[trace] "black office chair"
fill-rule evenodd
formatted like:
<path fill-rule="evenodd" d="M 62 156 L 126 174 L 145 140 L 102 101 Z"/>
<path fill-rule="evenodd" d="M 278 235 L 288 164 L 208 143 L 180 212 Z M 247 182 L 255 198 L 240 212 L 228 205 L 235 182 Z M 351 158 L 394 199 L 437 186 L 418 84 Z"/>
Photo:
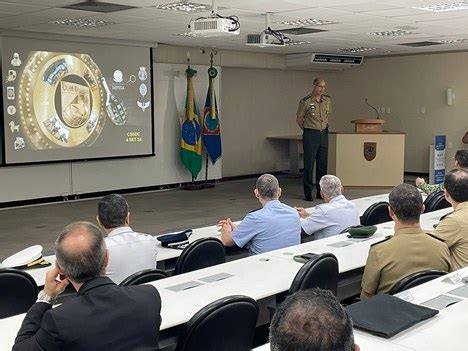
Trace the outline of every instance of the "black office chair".
<path fill-rule="evenodd" d="M 153 281 L 154 281 L 166 278 L 169 276 L 166 272 L 158 269 L 146 269 L 135 273 L 124 279 L 119 285 L 122 286 L 138 285 Z"/>
<path fill-rule="evenodd" d="M 447 208 L 451 206 L 449 202 L 445 199 L 445 196 L 443 191 L 437 191 L 428 195 L 424 202 L 425 208 L 424 214 L 425 213 L 426 213 L 442 209 Z"/>
<path fill-rule="evenodd" d="M 366 226 L 379 224 L 382 223 L 392 221 L 388 211 L 388 202 L 381 201 L 383 202 L 378 202 L 373 204 L 367 208 L 363 214 L 360 219 L 362 225 Z"/>
<path fill-rule="evenodd" d="M 0 319 L 19 314 L 24 313 L 34 304 L 37 299 L 38 292 L 38 288 L 33 278 L 26 272 L 16 269 L 4 268 L 6 269 L 0 269 Z"/>
<path fill-rule="evenodd" d="M 330 253 L 323 253 L 308 261 L 303 265 L 294 278 L 289 290 L 289 296 L 300 290 L 315 288 L 320 288 L 330 290 L 336 297 L 337 293 L 339 274 L 337 257 Z"/>
<path fill-rule="evenodd" d="M 204 268 L 223 263 L 225 262 L 226 256 L 224 245 L 219 239 L 210 237 L 208 238 L 203 238 L 190 243 L 182 252 L 175 265 L 174 275 L 176 275 Z"/>
<path fill-rule="evenodd" d="M 444 271 L 434 270 L 423 270 L 425 271 L 416 272 L 402 279 L 392 287 L 392 288 L 389 292 L 389 294 L 393 295 L 427 282 L 436 278 L 448 274 Z"/>
<path fill-rule="evenodd" d="M 203 308 L 190 319 L 179 337 L 176 349 L 176 351 L 197 351 L 201 350 L 206 351 L 244 351 L 251 350 L 259 309 L 256 301 L 249 297 L 237 295 L 235 296 L 228 296 L 213 302 Z"/>

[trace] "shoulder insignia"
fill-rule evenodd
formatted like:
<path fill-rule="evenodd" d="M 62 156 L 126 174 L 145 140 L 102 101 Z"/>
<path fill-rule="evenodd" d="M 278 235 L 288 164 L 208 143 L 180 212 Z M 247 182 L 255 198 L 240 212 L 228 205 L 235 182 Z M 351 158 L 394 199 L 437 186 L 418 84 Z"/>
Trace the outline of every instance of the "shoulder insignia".
<path fill-rule="evenodd" d="M 312 98 L 312 94 L 310 94 L 306 96 L 301 99 L 301 101 L 304 101 L 310 98 L 311 96 Z"/>
<path fill-rule="evenodd" d="M 426 234 L 439 241 L 444 242 L 445 242 L 445 240 L 439 237 L 438 237 L 435 235 L 431 233 L 429 233 L 427 232 Z"/>
<path fill-rule="evenodd" d="M 389 235 L 387 236 L 382 240 L 373 244 L 369 245 L 372 247 L 378 245 L 391 239 L 392 237 L 393 239 L 393 235 Z"/>
<path fill-rule="evenodd" d="M 322 96 L 327 98 L 330 99 L 331 99 L 331 96 L 326 94 L 323 94 Z"/>

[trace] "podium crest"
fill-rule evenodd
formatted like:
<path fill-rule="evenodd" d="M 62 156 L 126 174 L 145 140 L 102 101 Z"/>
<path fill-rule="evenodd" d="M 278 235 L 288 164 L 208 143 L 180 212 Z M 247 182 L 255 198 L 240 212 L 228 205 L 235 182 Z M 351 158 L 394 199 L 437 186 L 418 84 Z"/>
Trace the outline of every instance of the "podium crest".
<path fill-rule="evenodd" d="M 376 142 L 364 142 L 364 156 L 367 161 L 371 161 L 375 159 L 376 156 L 377 144 Z"/>

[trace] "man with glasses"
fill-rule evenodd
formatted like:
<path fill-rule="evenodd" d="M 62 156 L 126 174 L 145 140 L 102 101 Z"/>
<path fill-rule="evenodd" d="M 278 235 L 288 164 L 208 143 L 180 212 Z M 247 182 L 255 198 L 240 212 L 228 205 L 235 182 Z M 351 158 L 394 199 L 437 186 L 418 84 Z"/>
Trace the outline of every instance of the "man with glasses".
<path fill-rule="evenodd" d="M 296 122 L 303 131 L 304 169 L 303 177 L 305 201 L 312 201 L 312 184 L 314 162 L 316 162 L 316 192 L 317 198 L 321 198 L 320 189 L 318 182 L 327 172 L 328 144 L 328 121 L 331 108 L 331 100 L 330 96 L 324 94 L 326 86 L 325 79 L 317 77 L 313 82 L 313 88 L 312 93 L 301 99 L 298 108 L 296 115 L 297 117 Z"/>

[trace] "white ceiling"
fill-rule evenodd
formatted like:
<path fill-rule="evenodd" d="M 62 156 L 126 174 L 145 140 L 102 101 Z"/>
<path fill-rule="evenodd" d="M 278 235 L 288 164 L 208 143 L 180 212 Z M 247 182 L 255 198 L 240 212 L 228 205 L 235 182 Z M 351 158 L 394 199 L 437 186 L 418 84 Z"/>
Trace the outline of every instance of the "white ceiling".
<path fill-rule="evenodd" d="M 181 37 L 175 34 L 188 31 L 187 25 L 192 17 L 209 16 L 209 12 L 193 14 L 180 13 L 154 9 L 155 5 L 173 2 L 176 0 L 111 0 L 101 1 L 135 6 L 139 8 L 107 14 L 66 9 L 60 7 L 81 2 L 80 0 L 0 0 L 0 29 L 63 34 L 170 44 L 280 53 L 312 52 L 343 53 L 342 48 L 373 47 L 378 50 L 361 53 L 366 56 L 468 50 L 468 10 L 436 13 L 412 8 L 431 4 L 456 2 L 453 0 L 384 0 L 380 1 L 354 0 L 217 0 L 218 6 L 226 8 L 218 12 L 222 15 L 238 15 L 241 23 L 241 35 L 233 37 L 209 38 L 199 38 Z M 333 21 L 338 23 L 312 27 L 328 31 L 319 33 L 288 37 L 295 41 L 307 41 L 311 43 L 280 48 L 259 48 L 245 46 L 245 34 L 259 32 L 264 29 L 265 12 L 271 12 L 271 28 L 282 29 L 293 27 L 276 23 L 280 21 L 312 18 Z M 54 20 L 79 17 L 84 18 L 101 19 L 118 23 L 98 28 L 80 28 L 48 23 Z M 466 38 L 467 42 L 455 44 L 446 44 L 417 48 L 401 46 L 397 44 L 420 41 L 434 41 Z M 391 38 L 371 36 L 368 32 L 405 29 L 409 26 L 415 34 Z M 211 4 L 211 0 L 195 0 L 199 3 Z"/>

